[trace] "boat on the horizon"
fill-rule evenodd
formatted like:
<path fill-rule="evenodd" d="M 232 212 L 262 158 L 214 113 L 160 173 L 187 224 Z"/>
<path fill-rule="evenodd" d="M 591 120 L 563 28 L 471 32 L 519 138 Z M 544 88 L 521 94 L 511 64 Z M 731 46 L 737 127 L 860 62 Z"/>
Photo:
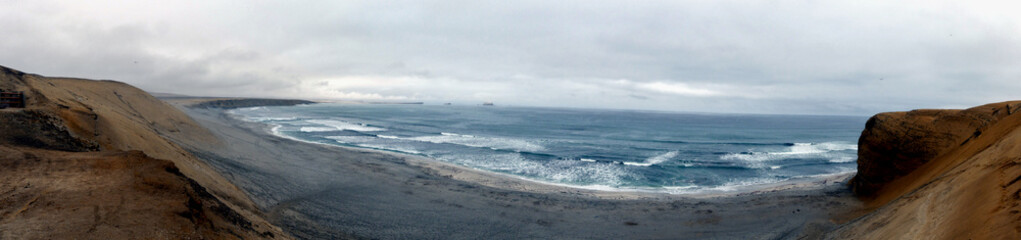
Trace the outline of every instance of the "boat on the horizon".
<path fill-rule="evenodd" d="M 492 102 L 485 102 L 481 105 L 484 106 L 494 106 L 494 103 Z"/>

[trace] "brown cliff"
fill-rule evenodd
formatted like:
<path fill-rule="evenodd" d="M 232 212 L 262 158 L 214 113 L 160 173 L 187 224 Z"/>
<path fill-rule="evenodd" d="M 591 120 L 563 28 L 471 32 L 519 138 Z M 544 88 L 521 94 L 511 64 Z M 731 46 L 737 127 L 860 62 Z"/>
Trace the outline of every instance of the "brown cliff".
<path fill-rule="evenodd" d="M 855 191 L 872 211 L 831 233 L 831 238 L 882 239 L 921 238 L 934 239 L 1021 239 L 1021 141 L 1021 102 L 1004 102 L 985 105 L 964 110 L 921 110 L 878 114 L 869 120 L 859 140 L 859 171 L 851 183 Z"/>
<path fill-rule="evenodd" d="M 0 149 L 3 153 L 0 190 L 0 238 L 121 238 L 126 236 L 144 238 L 288 238 L 280 229 L 263 220 L 254 205 L 243 192 L 202 161 L 166 139 L 170 136 L 210 145 L 220 144 L 218 140 L 180 111 L 141 90 L 120 82 L 46 77 L 26 73 L 0 66 L 0 89 L 26 92 L 27 109 L 0 109 Z"/>
<path fill-rule="evenodd" d="M 878 114 L 869 119 L 859 139 L 859 150 L 858 173 L 852 181 L 855 192 L 863 196 L 871 196 L 886 184 L 893 180 L 906 174 L 949 151 L 961 146 L 982 135 L 987 128 L 1021 109 L 1021 103 L 1015 102 L 989 104 L 964 110 L 916 110 L 908 112 L 895 112 Z"/>

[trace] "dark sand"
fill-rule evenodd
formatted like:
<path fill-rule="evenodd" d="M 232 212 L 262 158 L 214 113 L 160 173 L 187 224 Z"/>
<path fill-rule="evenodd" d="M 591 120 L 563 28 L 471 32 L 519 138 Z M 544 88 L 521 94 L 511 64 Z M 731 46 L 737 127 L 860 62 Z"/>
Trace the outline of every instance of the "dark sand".
<path fill-rule="evenodd" d="M 315 239 L 358 238 L 404 239 L 770 239 L 819 238 L 860 209 L 861 204 L 846 187 L 846 176 L 833 179 L 774 186 L 756 191 L 710 195 L 673 195 L 656 193 L 604 192 L 548 185 L 455 166 L 417 157 L 375 151 L 311 144 L 278 137 L 268 133 L 267 126 L 235 120 L 221 110 L 185 108 L 179 101 L 177 106 L 222 140 L 222 144 L 206 144 L 180 139 L 173 140 L 206 161 L 248 194 L 256 204 L 266 212 L 266 218 L 298 238 Z"/>

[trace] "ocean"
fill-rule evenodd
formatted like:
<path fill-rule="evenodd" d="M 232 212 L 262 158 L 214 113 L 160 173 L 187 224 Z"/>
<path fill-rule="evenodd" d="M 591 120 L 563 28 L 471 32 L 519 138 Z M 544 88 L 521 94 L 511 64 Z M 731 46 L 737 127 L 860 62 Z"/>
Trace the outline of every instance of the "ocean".
<path fill-rule="evenodd" d="M 242 108 L 229 111 L 238 119 L 271 125 L 273 134 L 302 141 L 350 147 L 374 149 L 416 155 L 477 169 L 501 173 L 541 182 L 591 189 L 690 193 L 732 190 L 782 182 L 852 172 L 856 169 L 857 139 L 868 117 L 861 116 L 827 116 L 684 113 L 642 111 L 571 109 L 489 106 L 353 104 L 325 103 L 299 106 Z"/>

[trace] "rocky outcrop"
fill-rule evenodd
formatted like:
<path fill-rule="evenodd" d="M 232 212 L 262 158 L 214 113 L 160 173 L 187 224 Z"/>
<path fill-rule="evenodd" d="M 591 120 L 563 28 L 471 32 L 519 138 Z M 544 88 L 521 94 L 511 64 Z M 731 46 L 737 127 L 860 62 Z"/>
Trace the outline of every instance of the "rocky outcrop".
<path fill-rule="evenodd" d="M 827 234 L 826 239 L 1021 239 L 1021 113 L 1021 102 L 1004 102 L 985 105 L 964 110 L 920 110 L 905 112 L 878 114 L 869 121 L 860 138 L 859 151 L 859 172 L 851 183 L 865 206 L 860 216 Z"/>
<path fill-rule="evenodd" d="M 38 148 L 78 152 L 99 150 L 98 143 L 89 139 L 79 137 L 67 130 L 66 123 L 60 118 L 44 111 L 36 110 L 28 110 L 26 111 L 6 111 L 0 112 L 0 133 L 0 144 L 25 146 Z"/>
<path fill-rule="evenodd" d="M 869 119 L 859 139 L 858 157 L 858 174 L 850 181 L 856 194 L 866 197 L 871 196 L 886 184 L 911 172 L 926 163 L 982 134 L 987 128 L 1021 109 L 1021 102 L 1006 102 L 985 105 L 964 110 L 917 110 L 906 112 L 895 112 L 878 114 Z"/>

